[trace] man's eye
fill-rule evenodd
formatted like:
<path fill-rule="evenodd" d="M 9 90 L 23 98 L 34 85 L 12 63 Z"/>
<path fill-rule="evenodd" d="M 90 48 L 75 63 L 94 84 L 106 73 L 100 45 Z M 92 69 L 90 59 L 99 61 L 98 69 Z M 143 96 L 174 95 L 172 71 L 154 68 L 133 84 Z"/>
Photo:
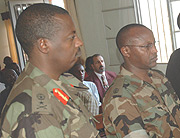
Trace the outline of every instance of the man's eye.
<path fill-rule="evenodd" d="M 73 39 L 77 36 L 74 35 L 70 38 Z"/>
<path fill-rule="evenodd" d="M 154 44 L 149 44 L 145 47 L 152 47 L 153 45 Z"/>

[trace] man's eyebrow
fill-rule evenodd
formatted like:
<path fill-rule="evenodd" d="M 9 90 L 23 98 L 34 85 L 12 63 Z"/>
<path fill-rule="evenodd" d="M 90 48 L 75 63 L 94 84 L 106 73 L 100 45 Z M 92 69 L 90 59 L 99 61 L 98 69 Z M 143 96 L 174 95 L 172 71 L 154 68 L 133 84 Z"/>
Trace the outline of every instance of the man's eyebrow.
<path fill-rule="evenodd" d="M 76 31 L 72 31 L 68 33 L 67 36 L 71 36 L 76 34 Z"/>
<path fill-rule="evenodd" d="M 76 34 L 76 33 L 75 29 L 74 31 L 70 32 L 69 31 L 69 35 Z"/>

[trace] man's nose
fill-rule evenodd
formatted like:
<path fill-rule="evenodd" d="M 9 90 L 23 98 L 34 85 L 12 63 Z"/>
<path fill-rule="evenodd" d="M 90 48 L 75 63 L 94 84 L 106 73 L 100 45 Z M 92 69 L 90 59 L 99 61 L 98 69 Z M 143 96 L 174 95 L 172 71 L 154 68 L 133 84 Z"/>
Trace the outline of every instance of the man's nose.
<path fill-rule="evenodd" d="M 83 46 L 83 43 L 79 38 L 78 36 L 76 39 L 75 47 L 79 47 Z"/>
<path fill-rule="evenodd" d="M 151 50 L 153 53 L 157 53 L 158 52 L 156 46 L 154 44 L 151 49 Z"/>
<path fill-rule="evenodd" d="M 103 62 L 101 60 L 100 65 L 103 66 Z"/>

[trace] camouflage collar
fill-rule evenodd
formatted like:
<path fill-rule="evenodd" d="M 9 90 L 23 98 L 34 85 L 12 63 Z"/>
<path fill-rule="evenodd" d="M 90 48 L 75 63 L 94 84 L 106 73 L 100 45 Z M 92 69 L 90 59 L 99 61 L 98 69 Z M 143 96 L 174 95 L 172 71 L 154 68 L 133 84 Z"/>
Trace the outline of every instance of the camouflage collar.
<path fill-rule="evenodd" d="M 134 74 L 131 72 L 127 70 L 122 66 L 120 68 L 120 72 L 119 76 L 120 75 L 127 79 L 128 80 L 132 81 L 130 82 L 134 81 L 133 82 L 137 84 L 135 85 L 139 84 L 140 86 L 144 86 L 143 85 L 148 83 L 144 81 L 139 78 Z M 152 79 L 152 83 L 149 85 L 153 85 L 152 86 L 155 87 L 154 84 L 160 83 L 161 81 L 160 77 L 161 78 L 164 78 L 163 75 L 158 72 L 154 70 L 150 69 L 148 72 L 149 77 Z M 164 79 L 165 81 L 167 80 L 165 79 Z"/>
<path fill-rule="evenodd" d="M 25 71 L 28 76 L 43 87 L 44 86 L 52 80 L 51 78 L 39 69 L 33 65 L 29 62 L 27 62 L 25 67 Z"/>
<path fill-rule="evenodd" d="M 63 73 L 60 77 L 59 79 L 64 83 L 70 85 L 74 85 L 72 86 L 78 87 L 84 89 L 88 89 L 88 87 L 82 84 L 83 83 L 71 74 L 69 73 Z"/>
<path fill-rule="evenodd" d="M 52 95 L 53 95 L 53 88 L 60 88 L 60 86 L 47 75 L 39 69 L 31 64 L 30 62 L 27 62 L 25 68 L 25 70 L 24 70 L 26 74 L 27 75 L 32 79 L 38 84 L 42 87 L 44 87 L 48 92 L 49 93 Z M 67 95 L 70 97 L 72 97 L 69 94 Z M 66 83 L 65 85 L 67 85 Z"/>
<path fill-rule="evenodd" d="M 52 92 L 53 88 L 57 88 L 59 87 L 58 84 L 53 81 L 53 79 L 52 79 L 47 75 L 39 69 L 31 64 L 30 62 L 27 62 L 25 69 L 26 74 L 31 78 L 37 83 L 41 86 L 46 88 L 49 92 Z M 59 81 L 61 81 L 63 84 L 64 85 L 74 86 L 78 88 L 85 89 L 89 89 L 86 86 L 80 87 L 79 84 L 81 82 L 72 75 L 68 73 L 64 73 L 64 74 L 60 76 Z"/>
<path fill-rule="evenodd" d="M 132 80 L 130 81 L 134 81 L 140 83 L 142 86 L 143 84 L 143 80 L 142 80 L 134 74 L 131 72 L 127 70 L 122 66 L 120 68 L 120 75 L 124 76 L 127 80 L 128 78 Z"/>

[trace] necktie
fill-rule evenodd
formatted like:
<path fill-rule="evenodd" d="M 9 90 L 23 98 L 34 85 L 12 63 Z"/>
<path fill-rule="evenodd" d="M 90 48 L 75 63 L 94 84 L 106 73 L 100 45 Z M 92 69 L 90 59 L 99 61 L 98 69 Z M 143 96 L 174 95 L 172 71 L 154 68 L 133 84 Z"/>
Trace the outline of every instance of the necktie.
<path fill-rule="evenodd" d="M 106 89 L 109 87 L 107 82 L 105 80 L 105 76 L 103 74 L 101 77 L 103 83 L 103 87 Z"/>

